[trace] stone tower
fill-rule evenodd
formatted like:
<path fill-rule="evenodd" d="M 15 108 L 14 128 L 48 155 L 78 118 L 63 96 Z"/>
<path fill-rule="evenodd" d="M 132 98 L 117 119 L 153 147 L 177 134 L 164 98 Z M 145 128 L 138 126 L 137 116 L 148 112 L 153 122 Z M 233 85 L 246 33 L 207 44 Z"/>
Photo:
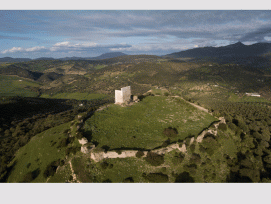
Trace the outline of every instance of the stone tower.
<path fill-rule="evenodd" d="M 121 88 L 121 90 L 115 90 L 115 104 L 121 104 L 127 102 L 131 100 L 131 90 L 130 86 L 125 87 Z"/>

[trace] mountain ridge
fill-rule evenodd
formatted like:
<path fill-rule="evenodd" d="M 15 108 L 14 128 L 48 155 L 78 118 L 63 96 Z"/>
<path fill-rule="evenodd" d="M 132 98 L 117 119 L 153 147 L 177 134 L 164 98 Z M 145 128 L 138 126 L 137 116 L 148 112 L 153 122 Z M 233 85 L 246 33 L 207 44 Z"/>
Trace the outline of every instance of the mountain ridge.
<path fill-rule="evenodd" d="M 213 58 L 220 57 L 253 57 L 262 55 L 267 53 L 271 51 L 271 43 L 257 43 L 250 45 L 245 45 L 240 42 L 239 42 L 225 46 L 217 47 L 205 47 L 195 48 L 183 51 L 173 53 L 166 55 L 164 55 L 164 57 L 175 58 L 189 57 L 190 58 L 204 58 L 209 57 Z"/>
<path fill-rule="evenodd" d="M 33 59 L 29 58 L 18 58 L 6 57 L 0 58 L 0 62 L 5 62 L 9 63 L 16 62 L 25 62 L 35 60 L 64 60 L 62 61 L 71 60 L 97 60 L 106 59 L 123 56 L 128 55 L 121 52 L 108 52 L 110 53 L 105 53 L 100 55 L 96 57 L 75 57 L 77 56 L 69 57 L 60 58 L 46 57 L 41 57 Z"/>

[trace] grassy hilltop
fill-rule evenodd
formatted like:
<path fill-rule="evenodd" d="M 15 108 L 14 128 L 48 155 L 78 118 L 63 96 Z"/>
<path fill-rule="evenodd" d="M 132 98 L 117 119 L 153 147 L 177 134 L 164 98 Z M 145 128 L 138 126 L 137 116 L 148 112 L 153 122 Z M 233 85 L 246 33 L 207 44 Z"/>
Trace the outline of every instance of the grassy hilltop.
<path fill-rule="evenodd" d="M 85 130 L 91 132 L 92 140 L 97 142 L 99 147 L 105 145 L 110 147 L 110 149 L 124 148 L 129 149 L 153 149 L 162 145 L 168 138 L 172 142 L 185 139 L 187 137 L 197 136 L 203 129 L 208 127 L 216 119 L 209 114 L 196 109 L 196 108 L 180 99 L 176 99 L 164 96 L 154 97 L 147 97 L 140 102 L 129 107 L 124 108 L 118 105 L 113 105 L 102 111 L 95 113 L 91 118 L 86 121 Z M 162 132 L 169 127 L 176 128 L 178 135 L 169 138 Z"/>

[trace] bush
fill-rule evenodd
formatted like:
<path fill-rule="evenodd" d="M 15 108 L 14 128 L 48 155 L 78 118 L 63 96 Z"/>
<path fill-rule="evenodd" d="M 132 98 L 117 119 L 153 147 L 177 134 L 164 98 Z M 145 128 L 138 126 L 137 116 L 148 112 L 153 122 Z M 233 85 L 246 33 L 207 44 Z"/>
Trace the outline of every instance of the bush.
<path fill-rule="evenodd" d="M 77 140 L 78 139 L 82 139 L 83 137 L 83 133 L 80 131 L 78 131 L 76 135 Z"/>
<path fill-rule="evenodd" d="M 122 150 L 115 150 L 115 152 L 119 154 L 119 155 L 122 154 Z"/>
<path fill-rule="evenodd" d="M 190 158 L 190 163 L 195 163 L 199 164 L 201 162 L 201 158 L 199 154 L 193 153 Z"/>
<path fill-rule="evenodd" d="M 100 167 L 103 169 L 105 169 L 110 165 L 105 161 L 104 161 L 100 163 Z"/>
<path fill-rule="evenodd" d="M 79 147 L 70 147 L 66 149 L 66 155 L 69 156 L 72 152 L 75 156 L 76 152 L 77 152 L 81 150 L 81 148 Z"/>
<path fill-rule="evenodd" d="M 75 139 L 70 137 L 68 138 L 64 138 L 59 141 L 57 148 L 66 147 L 67 147 L 69 143 L 70 143 Z"/>
<path fill-rule="evenodd" d="M 191 165 L 186 165 L 185 164 L 184 169 L 188 171 L 193 175 L 195 174 L 197 169 L 197 165 L 195 164 L 189 164 Z"/>
<path fill-rule="evenodd" d="M 144 152 L 142 151 L 138 151 L 136 154 L 137 159 L 138 158 L 142 158 L 140 157 L 144 156 Z"/>
<path fill-rule="evenodd" d="M 110 147 L 106 145 L 104 145 L 100 148 L 104 149 L 104 151 L 106 154 L 108 150 L 109 152 Z"/>
<path fill-rule="evenodd" d="M 57 168 L 60 161 L 58 160 L 56 161 L 54 161 L 47 165 L 47 166 L 43 174 L 44 177 L 47 178 L 50 176 L 53 176 L 55 173 Z"/>
<path fill-rule="evenodd" d="M 235 124 L 230 122 L 229 124 L 228 122 L 228 126 L 231 130 L 235 131 L 237 127 Z"/>
<path fill-rule="evenodd" d="M 199 147 L 199 151 L 202 153 L 206 152 L 206 148 L 204 148 L 200 143 Z"/>
<path fill-rule="evenodd" d="M 178 133 L 178 132 L 176 128 L 168 127 L 169 128 L 165 128 L 163 132 L 164 135 L 168 137 L 176 137 Z"/>
<path fill-rule="evenodd" d="M 165 141 L 164 141 L 161 146 L 163 147 L 167 147 L 170 143 L 170 139 L 169 139 Z"/>
<path fill-rule="evenodd" d="M 155 183 L 164 183 L 168 182 L 168 177 L 167 175 L 160 172 L 161 173 L 150 173 L 146 175 L 146 174 L 141 175 L 150 182 Z"/>
<path fill-rule="evenodd" d="M 175 182 L 176 183 L 193 183 L 195 182 L 193 177 L 190 176 L 189 172 L 182 172 L 184 173 L 179 173 L 181 174 L 177 175 Z"/>
<path fill-rule="evenodd" d="M 224 131 L 228 130 L 227 129 L 227 125 L 225 123 L 221 123 L 220 125 L 219 123 L 218 129 Z"/>
<path fill-rule="evenodd" d="M 27 183 L 31 182 L 32 181 L 36 178 L 37 178 L 37 177 L 40 173 L 40 169 L 39 168 L 31 172 L 29 172 L 26 174 L 25 175 L 23 178 L 22 182 Z"/>
<path fill-rule="evenodd" d="M 134 181 L 132 177 L 127 177 L 129 178 L 124 179 L 123 183 L 134 183 Z"/>
<path fill-rule="evenodd" d="M 169 96 L 169 94 L 170 93 L 166 92 L 165 91 L 164 96 Z"/>
<path fill-rule="evenodd" d="M 191 152 L 194 153 L 195 149 L 195 144 L 191 144 L 190 147 Z"/>
<path fill-rule="evenodd" d="M 175 165 L 182 163 L 183 159 L 184 161 L 185 155 L 186 154 L 183 154 L 182 152 L 178 154 L 176 153 L 175 155 L 172 159 L 172 163 Z"/>
<path fill-rule="evenodd" d="M 163 156 L 152 152 L 148 152 L 146 157 L 145 160 L 153 166 L 158 166 L 164 163 L 164 158 Z"/>

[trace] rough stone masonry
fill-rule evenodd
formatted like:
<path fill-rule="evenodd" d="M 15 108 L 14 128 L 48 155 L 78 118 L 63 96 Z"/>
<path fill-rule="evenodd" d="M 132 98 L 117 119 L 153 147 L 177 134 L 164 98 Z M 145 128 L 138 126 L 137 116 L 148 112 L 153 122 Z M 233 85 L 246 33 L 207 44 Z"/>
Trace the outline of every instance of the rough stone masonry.
<path fill-rule="evenodd" d="M 121 90 L 115 90 L 115 104 L 121 104 L 127 102 L 131 100 L 131 90 L 130 86 L 125 87 L 121 88 Z"/>

